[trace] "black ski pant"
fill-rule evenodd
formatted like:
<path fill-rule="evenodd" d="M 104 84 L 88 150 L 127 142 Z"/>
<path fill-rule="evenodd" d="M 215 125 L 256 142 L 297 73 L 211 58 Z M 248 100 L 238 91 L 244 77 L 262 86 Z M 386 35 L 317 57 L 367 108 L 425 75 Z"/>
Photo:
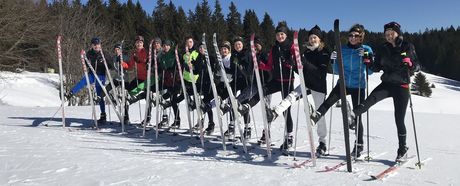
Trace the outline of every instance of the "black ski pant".
<path fill-rule="evenodd" d="M 409 99 L 409 89 L 402 87 L 399 85 L 384 83 L 379 84 L 370 94 L 368 98 L 353 110 L 353 111 L 357 116 L 365 112 L 372 106 L 378 102 L 386 98 L 391 97 L 393 98 L 394 108 L 395 109 L 394 113 L 397 130 L 398 135 L 399 147 L 404 147 L 406 144 L 406 129 L 404 121 L 405 116 Z"/>
<path fill-rule="evenodd" d="M 323 117 L 328 110 L 328 109 L 336 103 L 340 98 L 340 85 L 338 82 L 337 84 L 332 90 L 329 95 L 324 102 L 320 106 L 317 111 L 323 115 Z M 346 88 L 346 91 L 347 95 L 351 95 L 352 101 L 352 107 L 355 108 L 360 104 L 364 102 L 365 96 L 365 88 Z M 363 126 L 362 122 L 361 113 L 355 115 L 356 117 L 355 123 L 356 125 L 358 135 L 357 140 L 357 144 L 362 145 L 363 143 Z M 346 103 L 341 103 L 344 104 L 348 104 Z"/>

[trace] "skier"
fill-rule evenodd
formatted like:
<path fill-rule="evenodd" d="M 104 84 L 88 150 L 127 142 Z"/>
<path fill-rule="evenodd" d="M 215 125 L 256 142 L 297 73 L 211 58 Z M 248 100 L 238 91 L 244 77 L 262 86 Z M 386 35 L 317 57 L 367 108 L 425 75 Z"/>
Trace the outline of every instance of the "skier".
<path fill-rule="evenodd" d="M 389 97 L 393 97 L 395 121 L 397 128 L 399 147 L 397 151 L 396 162 L 401 161 L 407 154 L 408 148 L 406 145 L 406 130 L 404 120 L 410 94 L 409 86 L 410 82 L 409 73 L 410 75 L 419 70 L 419 66 L 417 57 L 414 46 L 410 43 L 404 40 L 401 32 L 400 25 L 395 22 L 391 22 L 384 25 L 384 32 L 386 41 L 376 55 L 375 60 L 370 66 L 370 69 L 376 72 L 383 71 L 383 75 L 381 77 L 381 82 L 371 93 L 368 98 L 354 109 L 353 108 L 352 117 L 358 116 L 367 111 L 371 106 L 384 99 Z"/>
<path fill-rule="evenodd" d="M 123 68 L 128 69 L 130 69 L 137 68 L 137 72 L 136 77 L 131 82 L 126 85 L 125 89 L 129 91 L 131 91 L 137 87 L 138 85 L 139 84 L 144 82 L 147 78 L 147 69 L 146 65 L 147 61 L 148 54 L 147 56 L 147 51 L 144 47 L 144 40 L 143 36 L 136 36 L 135 39 L 135 49 L 132 53 L 130 60 L 126 63 L 127 62 L 122 62 L 123 66 Z M 134 102 L 129 101 L 130 104 L 126 104 L 125 109 L 125 124 L 130 122 L 129 121 L 129 105 L 133 103 Z M 149 117 L 146 119 L 149 120 Z M 132 94 L 131 92 L 129 93 Z"/>
<path fill-rule="evenodd" d="M 330 53 L 323 41 L 323 37 L 319 26 L 315 25 L 308 33 L 308 42 L 305 50 L 302 56 L 303 62 L 303 73 L 306 74 L 304 81 L 307 88 L 307 94 L 312 94 L 316 110 L 323 103 L 327 92 L 326 83 L 326 76 L 330 62 Z M 267 111 L 267 118 L 269 122 L 273 121 L 276 117 L 280 115 L 299 98 L 301 97 L 301 86 L 299 85 L 280 103 L 272 109 Z M 317 133 L 319 137 L 319 145 L 316 150 L 317 155 L 324 155 L 326 151 L 326 141 L 327 129 L 325 119 L 323 118 L 318 121 Z"/>
<path fill-rule="evenodd" d="M 355 24 L 350 29 L 348 33 L 348 41 L 347 45 L 342 46 L 342 54 L 345 78 L 346 93 L 352 97 L 352 104 L 354 108 L 365 100 L 365 89 L 367 82 L 365 81 L 366 73 L 372 74 L 372 71 L 366 69 L 365 60 L 369 65 L 369 61 L 364 58 L 372 59 L 373 51 L 368 45 L 363 44 L 365 34 L 363 25 Z M 338 81 L 336 85 L 332 90 L 327 98 L 311 116 L 314 123 L 318 122 L 326 113 L 329 108 L 340 99 L 340 85 Z M 350 129 L 355 129 L 355 126 L 358 125 L 357 138 L 355 142 L 355 146 L 352 151 L 351 156 L 360 157 L 363 150 L 363 127 L 361 117 L 358 117 L 358 119 L 350 121 Z M 333 66 L 334 73 L 338 73 L 338 66 L 335 62 Z M 336 59 L 335 54 L 331 58 Z M 367 53 L 370 55 L 365 55 Z"/>
<path fill-rule="evenodd" d="M 105 85 L 106 71 L 105 67 L 101 53 L 101 41 L 99 37 L 95 37 L 91 39 L 91 49 L 86 52 L 86 56 L 91 64 L 95 69 L 97 77 L 100 79 L 102 84 Z M 95 83 L 97 97 L 96 101 L 100 102 L 99 103 L 100 110 L 101 112 L 100 117 L 97 121 L 99 125 L 105 124 L 106 122 L 105 102 L 102 95 L 102 86 L 95 82 L 96 80 L 95 75 L 91 70 L 88 74 L 89 81 L 91 84 Z M 70 92 L 66 93 L 65 96 L 68 100 L 81 90 L 81 89 L 85 87 L 87 83 L 84 75 L 83 78 L 72 88 Z M 113 68 L 112 64 L 108 64 L 109 68 Z M 95 101 L 94 99 L 89 101 Z"/>

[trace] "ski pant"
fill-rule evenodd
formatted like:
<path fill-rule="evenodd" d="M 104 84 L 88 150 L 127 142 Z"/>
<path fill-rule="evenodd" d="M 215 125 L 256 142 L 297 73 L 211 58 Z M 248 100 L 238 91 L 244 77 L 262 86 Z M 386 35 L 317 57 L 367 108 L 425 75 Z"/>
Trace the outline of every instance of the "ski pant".
<path fill-rule="evenodd" d="M 146 80 L 142 80 L 135 78 L 137 79 L 134 79 L 130 82 L 127 84 L 126 84 L 125 88 L 132 96 L 131 92 L 136 91 L 143 91 L 141 90 L 137 90 L 139 89 L 138 85 L 144 82 Z M 125 107 L 125 118 L 129 118 L 129 104 L 126 104 Z M 145 104 L 149 104 L 148 114 L 148 118 L 150 118 L 151 114 L 150 116 L 152 106 L 152 102 L 148 103 Z M 137 96 L 140 96 L 140 98 L 146 98 L 146 95 L 144 90 L 144 93 Z"/>
<path fill-rule="evenodd" d="M 302 97 L 301 88 L 300 84 L 285 98 L 276 106 L 274 107 L 274 111 L 279 115 L 280 115 L 285 111 L 293 104 Z M 319 142 L 326 143 L 327 129 L 325 118 L 323 116 L 317 123 L 317 133 L 319 137 Z M 313 91 L 315 90 L 308 89 L 307 94 L 308 95 L 312 94 L 315 107 L 315 109 L 318 109 L 320 105 L 324 102 L 326 93 L 324 93 Z M 310 116 L 306 116 L 308 120 Z"/>
<path fill-rule="evenodd" d="M 177 121 L 181 121 L 180 116 L 178 104 L 183 100 L 183 97 L 181 93 L 182 89 L 180 86 L 168 87 L 163 87 L 167 90 L 166 94 L 164 94 L 162 95 L 163 99 L 167 99 L 170 98 L 171 104 L 171 106 L 173 110 L 175 118 L 174 120 Z"/>
<path fill-rule="evenodd" d="M 102 88 L 100 84 L 95 82 L 96 82 L 96 79 L 93 73 L 89 73 L 88 76 L 90 84 L 92 84 L 95 83 L 96 94 L 100 97 L 102 97 Z M 77 93 L 87 85 L 86 77 L 84 75 L 81 80 L 71 89 L 71 93 L 74 94 L 76 94 Z M 105 103 L 104 99 L 100 99 L 99 104 L 101 113 L 105 113 Z M 97 75 L 103 85 L 105 85 L 105 75 Z"/>
<path fill-rule="evenodd" d="M 395 109 L 394 113 L 397 130 L 398 135 L 399 147 L 404 147 L 406 144 L 406 129 L 404 121 L 405 116 L 409 99 L 410 93 L 408 88 L 401 87 L 400 85 L 397 85 L 385 83 L 382 83 L 376 87 L 370 94 L 368 98 L 353 110 L 353 111 L 357 116 L 365 112 L 372 106 L 378 102 L 386 98 L 391 97 L 393 98 L 394 108 Z"/>
<path fill-rule="evenodd" d="M 338 82 L 337 84 L 332 90 L 326 100 L 321 104 L 317 110 L 322 115 L 324 116 L 328 109 L 340 99 L 340 85 Z M 360 88 L 346 88 L 346 91 L 347 95 L 351 95 L 353 108 L 355 108 L 364 101 L 365 97 L 365 90 L 364 88 L 358 89 Z M 358 130 L 357 133 L 357 144 L 363 145 L 363 127 L 362 120 L 359 113 L 356 116 L 357 120 L 354 122 L 358 122 L 356 124 Z M 348 104 L 346 103 L 341 103 L 344 104 Z"/>

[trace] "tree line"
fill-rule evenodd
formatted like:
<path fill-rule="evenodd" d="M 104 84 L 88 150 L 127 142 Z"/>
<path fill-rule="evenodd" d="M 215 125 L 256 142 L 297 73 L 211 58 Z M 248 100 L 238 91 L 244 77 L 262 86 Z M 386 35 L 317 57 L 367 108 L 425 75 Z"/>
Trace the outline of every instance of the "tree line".
<path fill-rule="evenodd" d="M 49 67 L 57 69 L 55 39 L 58 34 L 63 35 L 64 39 L 62 45 L 63 52 L 64 70 L 66 77 L 66 84 L 73 85 L 77 79 L 81 77 L 82 72 L 79 60 L 79 50 L 89 48 L 90 39 L 95 36 L 100 37 L 103 43 L 103 47 L 109 57 L 116 42 L 124 41 L 125 51 L 133 50 L 135 35 L 143 35 L 148 42 L 155 37 L 159 37 L 163 40 L 167 39 L 179 44 L 179 49 L 183 50 L 183 41 L 186 36 L 191 36 L 201 43 L 202 33 L 207 33 L 207 42 L 211 44 L 211 33 L 217 33 L 218 41 L 231 40 L 236 36 L 242 36 L 247 39 L 254 32 L 261 40 L 266 50 L 275 42 L 275 24 L 266 11 L 261 22 L 254 10 L 245 10 L 243 15 L 239 12 L 235 3 L 231 2 L 229 8 L 229 13 L 225 15 L 219 0 L 215 0 L 214 7 L 210 7 L 208 0 L 203 0 L 197 4 L 194 11 L 190 10 L 186 12 L 181 6 L 176 7 L 171 1 L 158 0 L 156 5 L 152 12 L 146 12 L 139 2 L 129 0 L 125 3 L 121 3 L 117 0 L 89 0 L 85 5 L 79 0 L 55 0 L 51 2 L 44 0 L 0 0 L 0 70 L 13 71 L 17 69 L 23 69 L 31 71 L 43 71 Z M 460 81 L 460 55 L 460 27 L 455 28 L 452 26 L 448 28 L 434 29 L 427 29 L 423 32 L 413 33 L 404 33 L 404 38 L 414 44 L 418 53 L 419 60 L 424 71 Z M 384 42 L 383 32 L 366 32 L 365 43 L 372 47 L 376 47 Z M 332 31 L 323 32 L 326 44 L 332 48 L 334 44 Z M 308 32 L 308 28 L 299 30 L 299 40 L 305 43 Z M 346 39 L 346 33 L 343 33 L 343 43 Z M 342 29 L 346 30 L 347 26 L 343 24 Z"/>

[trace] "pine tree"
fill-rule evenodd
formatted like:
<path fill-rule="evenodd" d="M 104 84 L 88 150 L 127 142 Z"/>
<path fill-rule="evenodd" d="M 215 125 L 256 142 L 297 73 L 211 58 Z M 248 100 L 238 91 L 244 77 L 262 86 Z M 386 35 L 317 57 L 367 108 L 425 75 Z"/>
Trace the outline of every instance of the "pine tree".
<path fill-rule="evenodd" d="M 432 93 L 431 87 L 430 87 L 428 82 L 427 81 L 426 76 L 422 73 L 420 72 L 415 75 L 414 84 L 415 89 L 417 90 L 419 95 L 426 97 L 430 97 Z"/>
<path fill-rule="evenodd" d="M 258 36 L 260 36 L 260 32 L 259 21 L 257 16 L 254 10 L 246 10 L 243 20 L 243 25 L 244 37 L 248 38 L 253 33 L 257 35 Z"/>
<path fill-rule="evenodd" d="M 275 27 L 273 22 L 271 18 L 267 12 L 265 12 L 263 20 L 261 24 L 260 25 L 260 29 L 262 30 L 261 34 L 261 38 L 265 45 L 266 46 L 262 46 L 267 49 L 273 45 L 274 44 L 275 36 Z"/>
<path fill-rule="evenodd" d="M 232 1 L 229 8 L 230 11 L 228 15 L 227 13 L 227 24 L 229 40 L 233 40 L 233 38 L 237 36 L 241 36 L 243 34 L 242 31 L 243 30 L 241 20 L 241 15 L 238 11 L 236 6 Z"/>
<path fill-rule="evenodd" d="M 211 21 L 213 26 L 211 27 L 212 32 L 217 34 L 218 43 L 220 43 L 223 41 L 228 39 L 227 34 L 227 29 L 225 20 L 219 0 L 216 0 L 215 3 L 215 9 L 212 16 Z"/>

